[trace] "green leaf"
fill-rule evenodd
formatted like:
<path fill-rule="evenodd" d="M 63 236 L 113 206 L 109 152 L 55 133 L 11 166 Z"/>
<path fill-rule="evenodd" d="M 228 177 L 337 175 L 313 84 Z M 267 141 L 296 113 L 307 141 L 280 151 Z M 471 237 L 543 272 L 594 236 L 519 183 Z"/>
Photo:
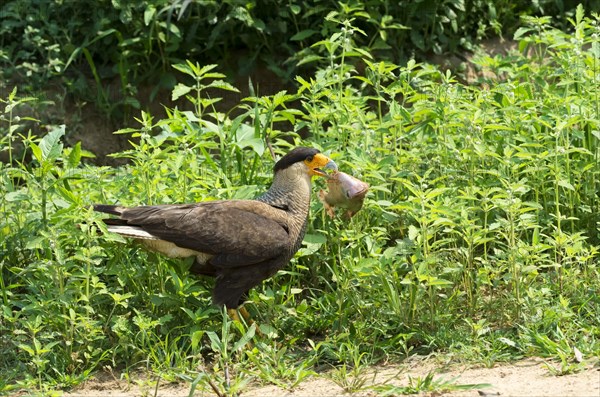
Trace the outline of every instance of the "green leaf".
<path fill-rule="evenodd" d="M 237 88 L 230 84 L 224 81 L 220 80 L 216 80 L 212 82 L 206 87 L 212 87 L 234 92 L 240 92 Z"/>
<path fill-rule="evenodd" d="M 23 350 L 28 353 L 32 357 L 36 355 L 36 353 L 33 348 L 27 345 L 23 344 L 19 344 L 18 347 L 19 349 Z"/>
<path fill-rule="evenodd" d="M 434 277 L 430 277 L 427 283 L 431 286 L 450 286 L 454 284 L 453 282 L 445 279 Z"/>
<path fill-rule="evenodd" d="M 15 202 L 27 200 L 29 196 L 24 189 L 19 191 L 15 191 L 6 193 L 4 197 L 4 199 L 8 202 Z"/>
<path fill-rule="evenodd" d="M 28 249 L 32 250 L 39 249 L 41 250 L 45 248 L 48 244 L 46 237 L 42 236 L 36 236 L 38 237 L 31 238 L 26 242 L 25 248 Z"/>
<path fill-rule="evenodd" d="M 71 148 L 71 149 L 68 155 L 67 162 L 68 166 L 72 168 L 74 168 L 78 166 L 82 157 L 81 142 L 77 142 L 77 144 Z"/>
<path fill-rule="evenodd" d="M 79 205 L 80 203 L 80 199 L 69 190 L 63 187 L 58 187 L 58 193 L 69 203 L 75 205 Z M 55 202 L 57 201 L 52 201 Z"/>
<path fill-rule="evenodd" d="M 315 233 L 311 234 L 308 233 L 304 235 L 303 243 L 310 244 L 316 244 L 321 245 L 327 242 L 327 237 L 324 235 Z"/>
<path fill-rule="evenodd" d="M 65 134 L 65 125 L 61 125 L 52 129 L 40 142 L 39 146 L 41 150 L 42 161 L 52 161 L 59 157 L 62 152 L 63 146 L 59 139 Z"/>
<path fill-rule="evenodd" d="M 572 184 L 568 181 L 564 180 L 560 180 L 556 183 L 558 183 L 558 185 L 566 189 L 573 191 L 575 191 L 575 189 Z"/>
<path fill-rule="evenodd" d="M 43 159 L 43 156 L 41 148 L 37 145 L 35 143 L 31 142 L 30 145 L 30 147 L 35 158 L 39 163 L 42 163 Z"/>
<path fill-rule="evenodd" d="M 408 234 L 409 238 L 411 241 L 415 241 L 417 237 L 420 233 L 419 229 L 417 229 L 414 225 L 410 225 L 408 229 Z"/>
<path fill-rule="evenodd" d="M 309 89 L 311 88 L 311 84 L 300 76 L 296 76 L 296 81 L 300 83 L 301 84 L 303 89 Z M 599 134 L 598 136 L 597 134 L 596 136 L 600 138 Z M 596 130 L 595 132 L 597 132 Z"/>
<path fill-rule="evenodd" d="M 131 134 L 138 133 L 139 131 L 138 129 L 132 128 L 122 128 L 124 129 L 120 129 L 114 132 L 114 134 Z"/>
<path fill-rule="evenodd" d="M 319 61 L 325 58 L 321 57 L 323 56 L 315 55 L 309 55 L 301 58 L 297 65 L 297 66 L 304 65 L 302 64 L 307 64 L 313 62 Z"/>
<path fill-rule="evenodd" d="M 205 331 L 201 330 L 199 330 L 192 333 L 191 341 L 191 345 L 193 349 L 196 349 L 205 333 Z"/>
<path fill-rule="evenodd" d="M 211 342 L 211 349 L 215 352 L 221 352 L 221 351 L 223 347 L 220 339 L 217 334 L 213 331 L 207 331 L 206 334 L 209 338 Z"/>
<path fill-rule="evenodd" d="M 232 351 L 236 351 L 240 350 L 247 345 L 250 340 L 254 337 L 256 330 L 256 325 L 254 322 L 248 329 L 248 330 L 233 346 Z"/>
<path fill-rule="evenodd" d="M 576 9 L 576 22 L 578 25 L 582 22 L 584 15 L 584 8 L 582 4 L 580 3 L 579 3 Z"/>
<path fill-rule="evenodd" d="M 193 64 L 175 64 L 171 66 L 173 67 L 173 68 L 181 72 L 190 76 L 195 77 L 195 75 L 194 71 L 191 66 L 193 66 Z"/>
<path fill-rule="evenodd" d="M 318 32 L 315 30 L 311 29 L 307 29 L 299 32 L 294 35 L 289 39 L 292 41 L 301 41 L 313 35 Z"/>
<path fill-rule="evenodd" d="M 515 32 L 513 36 L 513 40 L 519 40 L 527 33 L 531 31 L 531 28 L 527 27 L 519 27 Z"/>
<path fill-rule="evenodd" d="M 206 130 L 213 133 L 222 138 L 224 138 L 224 135 L 223 130 L 220 125 L 214 123 L 207 120 L 201 120 L 202 123 Z"/>
<path fill-rule="evenodd" d="M 172 93 L 172 100 L 174 101 L 183 96 L 189 93 L 193 88 L 194 87 L 187 86 L 183 84 L 179 83 L 173 88 Z"/>
<path fill-rule="evenodd" d="M 354 51 L 361 55 L 365 58 L 367 58 L 372 59 L 373 57 L 368 51 L 358 48 L 354 48 L 353 51 Z"/>
<path fill-rule="evenodd" d="M 202 73 L 202 77 L 205 78 L 221 79 L 226 77 L 226 75 L 222 73 L 216 72 L 212 72 L 214 73 Z M 208 65 L 211 66 L 217 66 L 215 65 Z M 200 71 L 204 70 L 204 68 Z"/>
<path fill-rule="evenodd" d="M 198 70 L 196 72 L 197 76 L 208 77 L 212 77 L 207 73 L 210 71 L 214 69 L 219 66 L 216 64 L 210 64 L 202 67 Z M 223 77 L 225 77 L 224 76 L 220 74 L 217 76 Z M 191 65 L 191 62 L 187 61 L 189 62 L 187 63 Z M 214 74 L 213 77 L 217 77 Z"/>
<path fill-rule="evenodd" d="M 316 234 L 308 234 L 304 235 L 304 239 L 302 242 L 303 247 L 298 251 L 298 256 L 304 256 L 311 255 L 318 251 L 327 241 L 327 239 L 324 235 L 315 233 Z"/>
<path fill-rule="evenodd" d="M 319 234 L 305 234 L 302 244 L 306 247 L 302 247 L 298 252 L 298 256 L 306 256 L 311 255 L 319 250 L 323 244 L 327 242 L 326 236 Z"/>
<path fill-rule="evenodd" d="M 247 124 L 240 124 L 238 129 L 235 132 L 236 140 L 235 145 L 242 149 L 248 147 L 250 147 L 254 151 L 261 157 L 265 150 L 265 145 L 262 139 L 254 136 L 255 131 L 253 127 L 252 127 Z"/>
<path fill-rule="evenodd" d="M 147 27 L 153 19 L 155 14 L 156 14 L 156 9 L 153 5 L 149 5 L 146 9 L 144 13 L 144 23 Z"/>

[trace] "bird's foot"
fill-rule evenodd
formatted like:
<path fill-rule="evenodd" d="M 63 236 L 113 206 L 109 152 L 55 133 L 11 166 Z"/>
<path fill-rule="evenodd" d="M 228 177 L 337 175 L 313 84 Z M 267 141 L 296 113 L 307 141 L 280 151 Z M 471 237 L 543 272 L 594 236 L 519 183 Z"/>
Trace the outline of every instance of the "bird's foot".
<path fill-rule="evenodd" d="M 231 319 L 239 323 L 243 323 L 249 326 L 255 325 L 256 334 L 263 338 L 264 335 L 258 325 L 251 317 L 250 313 L 243 307 L 237 309 L 228 309 L 228 314 Z M 241 314 L 244 320 L 244 321 L 241 320 L 239 314 Z"/>

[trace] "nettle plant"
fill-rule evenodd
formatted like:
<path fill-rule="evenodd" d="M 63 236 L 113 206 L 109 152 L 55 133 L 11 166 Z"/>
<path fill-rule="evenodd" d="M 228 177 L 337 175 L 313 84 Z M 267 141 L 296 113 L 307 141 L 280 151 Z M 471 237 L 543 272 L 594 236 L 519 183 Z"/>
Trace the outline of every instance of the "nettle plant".
<path fill-rule="evenodd" d="M 400 67 L 367 59 L 364 77 L 349 62 L 352 42 L 336 43 L 346 38 L 342 32 L 323 45 L 333 64 L 311 80 L 299 79 L 308 128 L 318 142 L 340 142 L 347 160 L 371 184 L 373 194 L 338 244 L 327 242 L 326 254 L 316 254 L 327 272 L 320 275 L 310 272 L 314 291 L 333 289 L 341 292 L 337 299 L 312 295 L 319 311 L 336 313 L 339 320 L 331 320 L 357 340 L 355 321 L 365 320 L 385 336 L 392 325 L 383 316 L 371 317 L 370 312 L 354 309 L 371 305 L 400 318 L 399 328 L 446 332 L 465 308 L 473 316 L 476 312 L 505 327 L 530 320 L 535 328 L 548 326 L 538 316 L 536 287 L 573 297 L 573 307 L 560 306 L 552 310 L 590 313 L 598 309 L 598 302 L 583 291 L 581 274 L 597 279 L 598 133 L 598 17 L 585 18 L 580 7 L 573 20 L 574 34 L 563 33 L 537 20 L 527 20 L 531 24 L 517 33 L 523 52 L 511 54 L 505 58 L 484 56 L 474 62 L 485 71 L 480 85 L 466 86 L 456 81 L 451 74 L 413 63 Z M 324 234 L 335 236 L 323 223 Z M 375 284 L 386 287 L 373 291 L 370 287 Z M 310 267 L 301 259 L 302 267 Z"/>

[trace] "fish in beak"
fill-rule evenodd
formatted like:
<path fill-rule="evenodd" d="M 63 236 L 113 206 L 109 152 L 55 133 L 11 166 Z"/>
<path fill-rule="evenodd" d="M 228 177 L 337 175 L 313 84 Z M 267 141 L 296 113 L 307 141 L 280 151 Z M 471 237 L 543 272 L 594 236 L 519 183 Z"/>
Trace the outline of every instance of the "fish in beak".
<path fill-rule="evenodd" d="M 319 199 L 323 204 L 329 216 L 333 218 L 335 214 L 335 207 L 343 208 L 346 210 L 343 215 L 348 220 L 357 213 L 362 207 L 366 195 L 369 189 L 368 184 L 354 177 L 343 172 L 334 171 L 327 179 L 328 191 L 321 190 L 319 193 Z"/>

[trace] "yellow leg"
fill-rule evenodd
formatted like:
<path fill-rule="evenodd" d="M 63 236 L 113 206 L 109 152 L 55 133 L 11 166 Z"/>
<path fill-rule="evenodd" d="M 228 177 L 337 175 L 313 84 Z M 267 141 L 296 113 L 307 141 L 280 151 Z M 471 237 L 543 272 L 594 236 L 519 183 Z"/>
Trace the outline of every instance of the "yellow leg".
<path fill-rule="evenodd" d="M 249 312 L 243 306 L 238 309 L 239 311 L 239 312 L 246 321 L 249 325 L 250 324 L 254 323 Z"/>
<path fill-rule="evenodd" d="M 238 310 L 240 315 L 241 314 L 244 319 L 246 324 L 250 326 L 255 323 L 251 317 L 250 313 L 243 307 L 239 307 L 236 311 L 236 309 L 227 309 L 228 314 L 230 318 L 234 321 L 241 322 L 241 320 L 238 314 Z M 264 336 L 257 324 L 256 327 L 256 333 L 260 336 Z"/>
<path fill-rule="evenodd" d="M 237 322 L 241 322 L 241 321 L 239 317 L 238 313 L 236 309 L 227 309 L 227 312 L 229 316 L 232 320 Z"/>

